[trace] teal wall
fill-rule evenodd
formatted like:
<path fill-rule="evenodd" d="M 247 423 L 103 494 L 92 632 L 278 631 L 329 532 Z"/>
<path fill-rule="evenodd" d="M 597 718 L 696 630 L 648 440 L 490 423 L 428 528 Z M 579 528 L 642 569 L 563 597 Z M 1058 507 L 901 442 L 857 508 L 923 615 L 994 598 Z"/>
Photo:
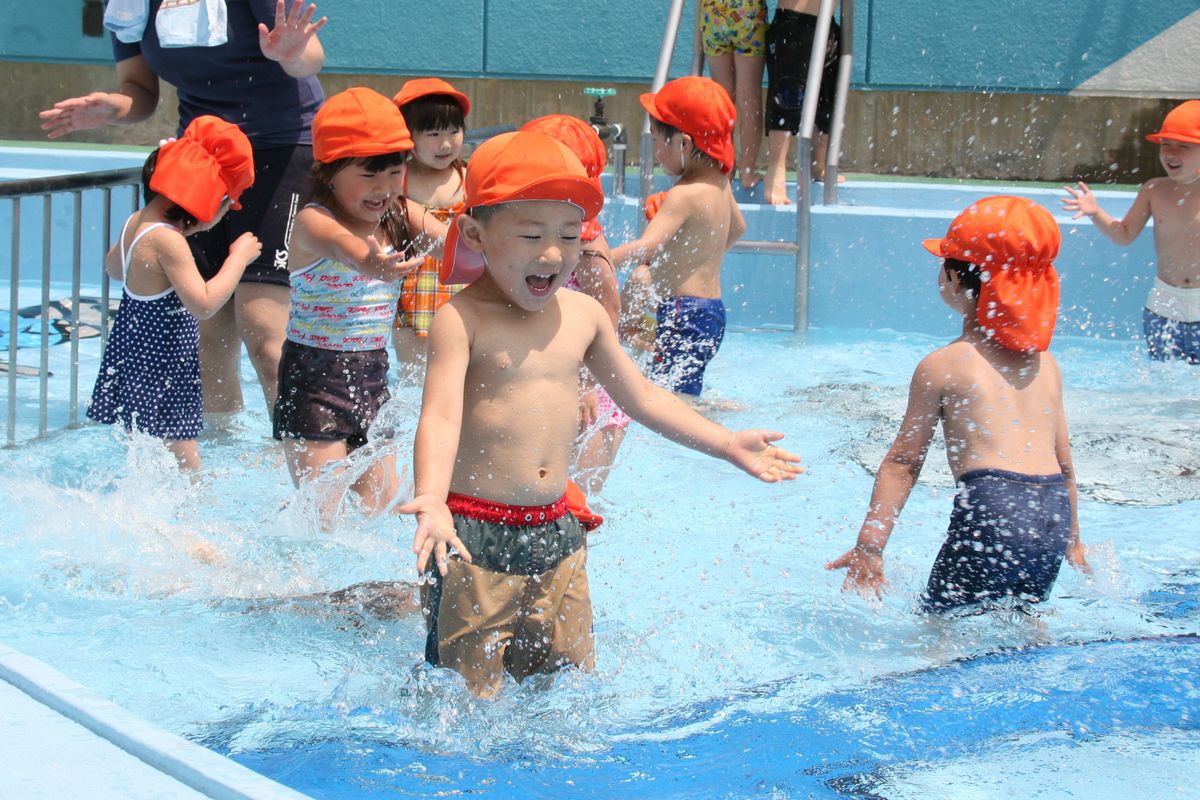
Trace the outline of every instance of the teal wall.
<path fill-rule="evenodd" d="M 1139 49 L 1153 51 L 1155 39 L 1175 29 L 1190 42 L 1200 22 L 1197 0 L 1058 0 L 1052 4 L 1040 0 L 858 0 L 854 82 L 858 88 L 1070 92 Z M 654 69 L 669 2 L 664 0 L 481 0 L 327 0 L 318 7 L 331 21 L 322 33 L 329 71 L 354 73 L 443 74 L 447 76 L 648 82 Z M 0 59 L 90 63 L 105 63 L 111 55 L 106 41 L 81 35 L 82 0 L 0 0 L 7 23 L 0 32 Z M 1200 86 L 1171 86 L 1154 60 L 1132 60 L 1139 82 L 1125 70 L 1088 90 L 1121 92 L 1161 85 L 1164 93 L 1200 93 Z M 694 0 L 689 1 L 671 75 L 684 74 L 690 62 Z"/>

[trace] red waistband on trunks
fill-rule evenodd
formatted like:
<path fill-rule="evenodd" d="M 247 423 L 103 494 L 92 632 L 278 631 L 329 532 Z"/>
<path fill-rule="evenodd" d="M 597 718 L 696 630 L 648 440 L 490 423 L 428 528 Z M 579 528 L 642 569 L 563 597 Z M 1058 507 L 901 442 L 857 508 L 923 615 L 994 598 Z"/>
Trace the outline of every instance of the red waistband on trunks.
<path fill-rule="evenodd" d="M 451 492 L 447 498 L 447 505 L 452 514 L 486 522 L 518 526 L 534 526 L 555 521 L 569 512 L 566 495 L 551 504 L 538 506 L 521 506 L 509 505 L 480 498 Z"/>

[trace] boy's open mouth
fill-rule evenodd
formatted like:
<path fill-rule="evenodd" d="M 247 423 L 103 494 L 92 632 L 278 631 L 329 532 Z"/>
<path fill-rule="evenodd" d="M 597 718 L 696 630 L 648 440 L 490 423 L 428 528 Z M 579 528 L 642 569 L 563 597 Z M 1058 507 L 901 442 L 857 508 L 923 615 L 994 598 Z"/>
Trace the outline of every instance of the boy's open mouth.
<path fill-rule="evenodd" d="M 555 276 L 554 274 L 536 274 L 525 277 L 526 283 L 532 293 L 536 296 L 542 296 L 549 292 Z"/>

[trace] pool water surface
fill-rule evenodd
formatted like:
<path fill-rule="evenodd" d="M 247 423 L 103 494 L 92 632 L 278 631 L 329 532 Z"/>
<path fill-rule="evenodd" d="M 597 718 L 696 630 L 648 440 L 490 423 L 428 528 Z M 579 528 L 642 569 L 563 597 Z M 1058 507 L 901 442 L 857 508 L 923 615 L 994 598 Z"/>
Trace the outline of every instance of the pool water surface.
<path fill-rule="evenodd" d="M 777 428 L 808 471 L 791 485 L 767 485 L 633 426 L 597 505 L 607 523 L 590 538 L 589 574 L 596 614 L 597 668 L 510 686 L 493 702 L 473 699 L 455 674 L 423 665 L 423 622 L 407 602 L 412 595 L 411 519 L 366 520 L 345 506 L 330 530 L 321 530 L 311 490 L 294 494 L 264 412 L 253 403 L 229 431 L 207 434 L 201 443 L 206 475 L 196 486 L 176 476 L 159 445 L 93 425 L 1 452 L 0 641 L 40 659 L 145 718 L 314 797 L 476 796 L 969 798 L 997 796 L 1151 798 L 1188 796 L 1200 745 L 1200 556 L 1195 546 L 1200 510 L 1200 405 L 1194 368 L 1146 362 L 1138 341 L 1056 338 L 1081 489 L 1080 524 L 1094 572 L 1086 577 L 1064 566 L 1050 602 L 1032 615 L 1013 610 L 940 621 L 915 614 L 916 600 L 943 536 L 954 492 L 942 451 L 934 449 L 886 552 L 890 590 L 879 603 L 840 593 L 841 576 L 822 567 L 853 544 L 880 460 L 903 413 L 908 378 L 917 361 L 945 339 L 886 331 L 816 329 L 802 342 L 790 333 L 731 332 L 710 371 L 706 392 L 741 409 L 713 412 L 725 426 Z M 394 369 L 394 397 L 380 426 L 396 438 L 371 445 L 407 460 L 420 392 Z M 331 598 L 323 593 L 370 581 L 400 581 L 382 610 L 369 590 Z M 92 375 L 98 362 L 97 340 L 84 341 L 82 373 Z M 256 394 L 246 365 L 247 398 Z"/>

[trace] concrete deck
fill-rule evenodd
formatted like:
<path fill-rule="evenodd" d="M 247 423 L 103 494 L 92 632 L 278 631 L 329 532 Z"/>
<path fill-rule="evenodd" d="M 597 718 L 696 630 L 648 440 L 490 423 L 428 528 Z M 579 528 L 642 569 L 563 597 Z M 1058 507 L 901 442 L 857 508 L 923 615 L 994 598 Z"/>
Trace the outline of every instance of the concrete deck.
<path fill-rule="evenodd" d="M 151 725 L 40 662 L 0 643 L 0 741 L 5 742 L 0 751 L 0 798 L 46 800 L 70 797 L 171 800 L 214 798 L 221 800 L 302 800 L 306 797 L 196 744 Z"/>

